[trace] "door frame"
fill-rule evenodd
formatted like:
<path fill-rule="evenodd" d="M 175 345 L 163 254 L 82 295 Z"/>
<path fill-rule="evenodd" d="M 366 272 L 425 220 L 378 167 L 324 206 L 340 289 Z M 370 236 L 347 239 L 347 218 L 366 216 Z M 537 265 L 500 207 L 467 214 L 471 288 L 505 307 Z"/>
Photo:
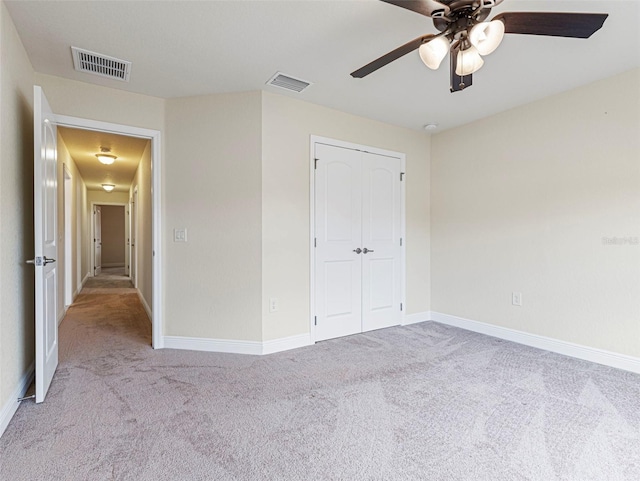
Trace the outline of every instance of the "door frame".
<path fill-rule="evenodd" d="M 310 196 L 309 200 L 310 210 L 310 224 L 309 248 L 310 274 L 309 282 L 310 288 L 310 309 L 309 314 L 310 338 L 312 343 L 316 343 L 315 314 L 315 298 L 316 294 L 315 277 L 315 241 L 316 235 L 315 226 L 315 144 L 322 144 L 396 158 L 400 161 L 403 178 L 406 168 L 406 154 L 379 148 L 315 135 L 310 135 L 309 171 L 310 179 Z M 401 190 L 401 236 L 403 240 L 400 262 L 401 301 L 403 305 L 400 325 L 403 325 L 407 310 L 406 298 L 406 181 L 402 181 L 400 186 Z"/>
<path fill-rule="evenodd" d="M 63 303 L 65 311 L 73 303 L 75 292 L 73 286 L 73 259 L 72 240 L 74 237 L 72 221 L 73 211 L 73 178 L 66 163 L 63 163 L 63 200 L 64 222 L 64 285 Z M 62 318 L 58 321 L 61 322 Z"/>
<path fill-rule="evenodd" d="M 53 121 L 60 126 L 93 131 L 113 133 L 133 137 L 148 139 L 151 143 L 151 193 L 152 215 L 152 339 L 152 348 L 157 349 L 164 348 L 163 330 L 164 320 L 163 302 L 164 296 L 164 291 L 161 261 L 163 257 L 162 228 L 162 208 L 161 155 L 161 131 L 143 128 L 64 115 L 54 114 Z"/>
<path fill-rule="evenodd" d="M 90 241 L 92 241 L 95 237 L 95 223 L 93 217 L 93 211 L 96 206 L 120 206 L 124 208 L 124 218 L 125 226 L 126 228 L 127 217 L 126 211 L 128 204 L 120 202 L 113 202 L 91 201 L 90 205 L 89 220 L 91 223 Z M 95 249 L 93 246 L 93 242 L 89 243 L 92 247 L 92 253 L 90 257 L 90 273 L 90 277 L 95 277 L 91 274 L 95 272 L 94 265 L 95 267 Z M 124 248 L 127 249 L 126 240 L 126 229 L 125 230 L 125 243 Z M 125 263 L 126 265 L 126 258 Z"/>
<path fill-rule="evenodd" d="M 134 184 L 130 190 L 129 207 L 129 239 L 128 243 L 129 251 L 129 276 L 135 288 L 138 286 L 138 271 L 137 267 L 139 258 L 138 253 L 138 228 L 139 224 L 138 207 L 139 202 L 138 191 L 138 185 Z"/>

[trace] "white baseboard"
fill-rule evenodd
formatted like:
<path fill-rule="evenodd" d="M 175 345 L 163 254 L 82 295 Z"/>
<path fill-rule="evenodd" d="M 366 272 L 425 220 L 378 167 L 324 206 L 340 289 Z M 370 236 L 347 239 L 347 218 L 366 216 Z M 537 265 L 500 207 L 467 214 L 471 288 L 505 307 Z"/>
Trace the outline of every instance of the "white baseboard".
<path fill-rule="evenodd" d="M 266 341 L 262 342 L 262 354 L 270 354 L 308 346 L 312 344 L 310 334 L 304 334 Z"/>
<path fill-rule="evenodd" d="M 164 336 L 164 348 L 201 351 L 226 353 L 249 354 L 258 355 L 262 354 L 262 343 L 258 341 L 240 341 L 219 339 L 201 338 L 196 338 L 177 336 Z"/>
<path fill-rule="evenodd" d="M 640 374 L 640 358 L 634 357 L 547 337 L 485 323 L 436 312 L 431 312 L 431 320 L 444 324 L 476 332 L 564 355 L 616 368 Z"/>
<path fill-rule="evenodd" d="M 145 310 L 150 321 L 151 323 L 153 318 L 152 315 L 152 310 L 143 296 L 140 290 L 136 288 L 136 291 L 141 302 Z"/>
<path fill-rule="evenodd" d="M 90 276 L 90 273 L 87 272 L 82 280 L 80 287 L 79 285 L 78 293 L 80 292 L 86 283 Z"/>
<path fill-rule="evenodd" d="M 310 333 L 262 342 L 258 341 L 245 341 L 218 339 L 202 338 L 194 338 L 178 336 L 164 336 L 164 348 L 204 351 L 208 352 L 231 353 L 238 354 L 261 355 L 270 354 L 311 345 Z"/>
<path fill-rule="evenodd" d="M 404 326 L 421 322 L 430 320 L 430 314 L 429 310 L 424 312 L 417 313 L 405 315 L 402 321 L 401 325 Z"/>
<path fill-rule="evenodd" d="M 0 412 L 0 437 L 2 436 L 20 404 L 18 399 L 24 396 L 34 378 L 34 363 L 32 363 L 22 377 L 15 389 L 11 394 Z"/>
<path fill-rule="evenodd" d="M 57 325 L 59 326 L 65 317 L 68 306 L 65 306 L 58 314 Z"/>

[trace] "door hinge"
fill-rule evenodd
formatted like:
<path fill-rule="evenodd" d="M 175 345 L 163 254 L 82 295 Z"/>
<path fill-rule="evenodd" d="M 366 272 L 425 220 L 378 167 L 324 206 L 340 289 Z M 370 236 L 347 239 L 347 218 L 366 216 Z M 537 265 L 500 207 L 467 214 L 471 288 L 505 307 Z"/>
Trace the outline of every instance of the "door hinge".
<path fill-rule="evenodd" d="M 400 303 L 400 311 L 403 311 L 403 303 Z"/>
<path fill-rule="evenodd" d="M 314 325 L 317 326 L 317 316 L 314 316 Z"/>
<path fill-rule="evenodd" d="M 317 238 L 314 238 L 314 247 L 317 247 Z"/>
<path fill-rule="evenodd" d="M 314 158 L 314 169 L 317 169 L 317 164 L 319 159 L 318 158 Z"/>
<path fill-rule="evenodd" d="M 403 172 L 401 172 L 400 175 L 400 181 L 403 181 L 404 179 L 404 177 L 405 173 Z"/>
<path fill-rule="evenodd" d="M 403 244 L 403 240 L 404 239 L 400 238 L 400 246 L 404 245 Z"/>

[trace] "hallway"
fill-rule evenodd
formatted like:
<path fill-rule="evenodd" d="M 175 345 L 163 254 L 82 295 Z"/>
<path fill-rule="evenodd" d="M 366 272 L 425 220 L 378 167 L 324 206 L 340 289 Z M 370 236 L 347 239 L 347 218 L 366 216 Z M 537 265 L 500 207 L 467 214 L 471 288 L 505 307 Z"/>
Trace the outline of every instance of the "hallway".
<path fill-rule="evenodd" d="M 97 276 L 88 278 L 85 283 L 83 288 L 80 294 L 113 293 L 117 293 L 109 290 L 114 288 L 123 289 L 132 289 L 132 292 L 135 292 L 134 287 L 131 282 L 130 277 L 124 274 L 124 267 L 116 267 L 114 268 L 102 268 L 102 272 Z M 104 289 L 108 289 L 106 291 L 102 291 Z M 126 291 L 121 293 L 127 293 Z"/>

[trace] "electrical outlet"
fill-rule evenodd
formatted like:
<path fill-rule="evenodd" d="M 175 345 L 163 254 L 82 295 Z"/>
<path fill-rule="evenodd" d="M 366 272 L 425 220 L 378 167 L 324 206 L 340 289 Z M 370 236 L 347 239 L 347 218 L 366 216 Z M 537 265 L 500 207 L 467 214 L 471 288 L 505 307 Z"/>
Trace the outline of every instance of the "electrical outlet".
<path fill-rule="evenodd" d="M 512 305 L 517 306 L 522 306 L 522 293 L 518 292 L 512 292 Z"/>
<path fill-rule="evenodd" d="M 274 313 L 272 312 L 277 312 L 279 309 L 279 303 L 278 298 L 270 298 L 269 303 L 269 312 Z"/>

